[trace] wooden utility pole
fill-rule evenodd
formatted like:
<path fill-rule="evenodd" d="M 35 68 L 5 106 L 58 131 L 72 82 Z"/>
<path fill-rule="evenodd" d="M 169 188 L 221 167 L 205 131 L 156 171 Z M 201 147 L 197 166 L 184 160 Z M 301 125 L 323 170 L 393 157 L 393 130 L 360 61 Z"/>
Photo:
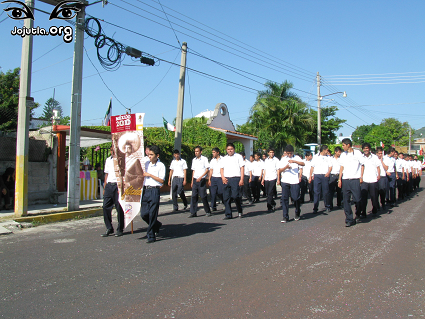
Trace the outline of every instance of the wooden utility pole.
<path fill-rule="evenodd" d="M 182 133 L 183 112 L 184 104 L 184 97 L 185 77 L 186 63 L 187 43 L 183 41 L 182 48 L 181 62 L 180 75 L 179 83 L 178 102 L 177 107 L 176 122 L 175 141 L 174 148 L 181 151 Z"/>

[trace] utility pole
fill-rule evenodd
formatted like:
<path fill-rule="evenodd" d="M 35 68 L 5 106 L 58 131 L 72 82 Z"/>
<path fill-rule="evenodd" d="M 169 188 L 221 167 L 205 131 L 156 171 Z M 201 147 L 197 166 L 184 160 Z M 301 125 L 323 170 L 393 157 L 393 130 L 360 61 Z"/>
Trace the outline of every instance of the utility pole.
<path fill-rule="evenodd" d="M 317 109 L 318 107 L 317 114 L 317 143 L 320 150 L 321 144 L 321 103 L 320 88 L 321 84 L 319 72 L 317 72 Z"/>
<path fill-rule="evenodd" d="M 184 102 L 184 93 L 185 79 L 186 63 L 187 43 L 183 41 L 182 48 L 181 62 L 180 75 L 179 85 L 178 100 L 177 109 L 176 122 L 175 141 L 174 148 L 181 151 L 182 133 L 183 112 Z"/>
<path fill-rule="evenodd" d="M 79 209 L 80 194 L 80 180 L 79 176 L 80 164 L 80 143 L 81 121 L 82 82 L 84 43 L 85 8 L 84 4 L 76 17 L 75 36 L 73 70 L 71 104 L 70 142 L 69 149 L 68 189 L 67 196 L 67 207 L 68 211 L 71 211 Z"/>
<path fill-rule="evenodd" d="M 33 35 L 28 35 L 22 38 L 22 51 L 21 58 L 20 81 L 19 98 L 18 109 L 17 139 L 16 156 L 16 174 L 15 197 L 15 216 L 18 217 L 27 215 L 28 207 L 28 165 L 29 131 L 30 109 L 34 105 L 33 98 L 30 97 L 31 89 L 32 58 L 33 40 Z M 25 19 L 24 26 L 28 29 L 33 28 L 34 21 L 31 19 Z M 34 6 L 34 0 L 27 0 L 26 5 L 32 9 Z"/>

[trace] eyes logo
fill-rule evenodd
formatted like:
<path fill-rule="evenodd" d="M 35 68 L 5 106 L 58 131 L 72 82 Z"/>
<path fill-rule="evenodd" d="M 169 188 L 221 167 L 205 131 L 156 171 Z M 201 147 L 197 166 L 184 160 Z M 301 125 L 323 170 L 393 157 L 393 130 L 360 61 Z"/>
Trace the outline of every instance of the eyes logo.
<path fill-rule="evenodd" d="M 24 3 L 20 1 L 11 0 L 7 0 L 0 3 L 17 3 L 23 6 L 24 8 L 15 7 L 11 7 L 4 9 L 2 9 L 6 12 L 12 11 L 10 16 L 8 12 L 7 15 L 11 18 L 15 20 L 31 19 L 34 20 L 34 16 L 32 12 L 25 3 Z M 23 17 L 22 14 L 26 14 Z"/>
<path fill-rule="evenodd" d="M 77 13 L 81 11 L 81 9 L 75 6 L 68 6 L 64 8 L 60 8 L 64 5 L 70 3 L 77 3 L 82 4 L 81 2 L 72 0 L 65 0 L 56 5 L 51 14 L 49 20 L 56 19 L 61 19 L 66 20 L 74 18 Z M 75 11 L 74 15 L 71 11 Z M 61 18 L 60 14 L 61 15 L 63 16 Z"/>
<path fill-rule="evenodd" d="M 15 26 L 10 35 L 24 37 L 28 35 L 57 36 L 63 36 L 64 42 L 69 43 L 73 41 L 73 30 L 71 26 L 59 27 L 55 26 L 51 26 L 48 31 L 45 28 L 35 27 L 28 28 L 24 26 L 22 28 L 18 28 Z M 66 0 L 58 3 L 50 14 L 49 20 L 57 19 L 64 20 L 68 20 L 74 18 L 79 11 L 80 13 L 83 3 L 77 0 Z M 9 7 L 3 10 L 7 13 L 9 17 L 15 20 L 34 19 L 34 15 L 30 8 L 23 2 L 16 0 L 7 0 L 0 3 L 15 3 L 20 5 L 23 7 Z"/>
<path fill-rule="evenodd" d="M 50 15 L 49 20 L 55 19 L 68 20 L 74 18 L 77 13 L 82 10 L 77 6 L 83 4 L 79 1 L 73 0 L 65 0 L 57 4 L 53 10 Z M 7 13 L 9 17 L 15 20 L 31 19 L 34 20 L 34 16 L 33 13 L 27 5 L 23 2 L 15 0 L 7 0 L 0 3 L 14 3 L 19 4 L 24 8 L 14 7 L 10 7 L 2 10 L 6 12 L 11 11 L 11 14 Z M 70 5 L 62 7 L 67 4 L 72 4 L 78 4 L 76 5 Z"/>

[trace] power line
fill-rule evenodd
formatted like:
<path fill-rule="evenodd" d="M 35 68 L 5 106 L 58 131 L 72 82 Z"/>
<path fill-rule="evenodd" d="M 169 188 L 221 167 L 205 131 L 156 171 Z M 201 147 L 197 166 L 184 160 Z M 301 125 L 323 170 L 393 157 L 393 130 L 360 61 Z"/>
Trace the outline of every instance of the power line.
<path fill-rule="evenodd" d="M 33 63 L 40 59 L 57 48 L 66 42 L 61 41 L 61 43 L 57 45 L 45 53 L 43 54 L 39 57 L 32 61 L 32 63 Z"/>
<path fill-rule="evenodd" d="M 425 73 L 425 71 L 419 71 L 415 72 L 411 72 L 393 73 L 389 73 L 371 74 L 367 74 L 349 75 L 328 75 L 324 76 L 327 78 L 338 77 L 349 77 L 362 76 L 366 76 L 383 75 L 391 75 L 408 74 L 412 74 Z"/>
<path fill-rule="evenodd" d="M 159 0 L 158 0 L 158 4 L 159 3 L 161 7 L 163 12 L 167 19 L 174 34 L 180 46 L 182 46 L 173 27 L 164 9 L 163 8 L 163 7 Z"/>

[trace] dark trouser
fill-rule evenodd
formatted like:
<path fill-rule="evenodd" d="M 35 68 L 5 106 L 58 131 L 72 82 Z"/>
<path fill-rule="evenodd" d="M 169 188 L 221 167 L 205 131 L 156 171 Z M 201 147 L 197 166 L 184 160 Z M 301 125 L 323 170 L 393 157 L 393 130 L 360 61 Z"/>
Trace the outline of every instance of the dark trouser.
<path fill-rule="evenodd" d="M 211 208 L 216 209 L 216 200 L 217 196 L 221 198 L 222 201 L 223 199 L 223 183 L 221 177 L 211 177 L 211 184 L 210 188 L 211 200 Z"/>
<path fill-rule="evenodd" d="M 12 194 L 11 193 L 7 187 L 5 187 L 6 191 L 6 194 L 3 194 L 2 190 L 0 188 L 0 203 L 1 205 L 1 200 L 3 197 L 4 201 L 4 205 L 6 206 L 9 206 L 11 201 Z"/>
<path fill-rule="evenodd" d="M 147 233 L 147 237 L 149 241 L 155 240 L 155 232 L 158 231 L 161 224 L 157 219 L 158 215 L 160 198 L 160 188 L 144 188 L 142 199 L 141 208 L 141 216 L 144 221 L 148 224 Z"/>
<path fill-rule="evenodd" d="M 385 201 L 387 186 L 388 181 L 386 177 L 387 176 L 380 176 L 380 180 L 378 182 L 378 196 L 380 199 L 380 203 L 382 207 L 385 207 Z"/>
<path fill-rule="evenodd" d="M 119 202 L 118 188 L 116 183 L 107 183 L 104 190 L 103 205 L 103 213 L 105 225 L 108 230 L 113 230 L 112 221 L 112 214 L 111 214 L 113 206 L 115 206 L 117 213 L 118 222 L 118 226 L 117 231 L 122 232 L 124 228 L 124 212 Z"/>
<path fill-rule="evenodd" d="M 405 178 L 403 180 L 403 192 L 405 198 L 408 194 L 408 183 L 407 178 L 408 174 L 406 172 L 405 174 Z"/>
<path fill-rule="evenodd" d="M 268 209 L 272 209 L 276 204 L 273 197 L 274 197 L 274 195 L 276 187 L 276 180 L 272 180 L 268 181 L 266 180 L 264 183 L 265 188 L 267 196 L 267 207 Z"/>
<path fill-rule="evenodd" d="M 328 203 L 329 189 L 329 177 L 325 177 L 325 174 L 315 174 L 314 177 L 314 207 L 312 211 L 317 212 L 321 196 L 323 196 L 324 204 L 326 208 L 330 207 Z"/>
<path fill-rule="evenodd" d="M 408 194 L 410 194 L 413 190 L 413 184 L 412 173 L 409 173 L 409 181 L 407 182 L 408 184 Z"/>
<path fill-rule="evenodd" d="M 192 193 L 190 211 L 191 215 L 195 216 L 197 215 L 198 201 L 198 195 L 201 197 L 203 204 L 204 209 L 206 214 L 210 214 L 211 213 L 210 208 L 207 197 L 206 186 L 206 179 L 202 178 L 200 182 L 197 182 L 196 179 L 193 179 Z"/>
<path fill-rule="evenodd" d="M 225 216 L 228 217 L 232 218 L 231 199 L 235 202 L 237 209 L 238 213 L 242 214 L 242 210 L 240 192 L 240 187 L 239 185 L 240 177 L 231 177 L 226 179 L 228 180 L 227 184 L 224 184 L 223 194 L 223 198 L 225 209 Z"/>
<path fill-rule="evenodd" d="M 366 216 L 366 212 L 367 206 L 368 195 L 370 196 L 372 204 L 372 213 L 375 214 L 377 213 L 379 207 L 378 196 L 378 182 L 370 183 L 364 182 L 360 184 L 361 188 L 361 201 L 362 203 L 360 215 Z"/>
<path fill-rule="evenodd" d="M 282 191 L 281 200 L 282 204 L 283 218 L 288 220 L 289 216 L 289 197 L 290 195 L 294 203 L 295 211 L 295 216 L 299 218 L 301 212 L 300 207 L 300 184 L 295 184 L 281 183 Z"/>
<path fill-rule="evenodd" d="M 310 184 L 308 181 L 308 179 L 307 177 L 303 175 L 301 181 L 300 185 L 301 193 L 300 199 L 301 203 L 304 203 L 305 201 L 305 194 L 307 193 L 307 189 L 308 190 L 310 201 L 313 201 L 314 199 L 314 190 L 313 192 L 314 187 L 314 183 L 313 179 Z"/>
<path fill-rule="evenodd" d="M 260 177 L 258 176 L 254 176 L 253 174 L 252 179 L 251 185 L 252 187 L 252 192 L 254 200 L 258 201 L 260 198 L 260 194 L 261 184 Z"/>
<path fill-rule="evenodd" d="M 244 196 L 251 202 L 252 201 L 251 190 L 250 184 L 249 182 L 250 176 L 245 175 L 244 178 L 244 184 L 242 188 Z"/>
<path fill-rule="evenodd" d="M 400 200 L 404 199 L 404 180 L 402 178 L 403 173 L 402 172 L 398 172 L 399 179 L 396 180 L 396 183 L 398 191 L 398 200 Z"/>
<path fill-rule="evenodd" d="M 395 203 L 395 190 L 396 176 L 395 172 L 389 174 L 389 177 L 387 174 L 387 181 L 388 179 L 387 188 L 387 192 L 386 196 L 387 202 L 391 203 Z"/>
<path fill-rule="evenodd" d="M 342 186 L 344 210 L 346 216 L 345 223 L 353 223 L 353 215 L 351 207 L 351 196 L 353 196 L 353 200 L 356 205 L 356 214 L 360 213 L 361 198 L 360 179 L 342 179 Z"/>
<path fill-rule="evenodd" d="M 338 184 L 339 174 L 332 174 L 329 179 L 329 187 L 328 204 L 331 209 L 333 208 L 333 200 L 335 192 L 336 192 L 337 198 L 337 205 L 339 208 L 342 204 L 342 192 L 341 188 L 338 187 Z"/>
<path fill-rule="evenodd" d="M 415 190 L 417 188 L 419 188 L 420 181 L 420 177 L 418 174 L 414 179 L 414 186 Z"/>
<path fill-rule="evenodd" d="M 183 182 L 184 178 L 180 177 L 174 177 L 173 176 L 171 185 L 172 189 L 172 194 L 173 208 L 174 210 L 178 210 L 178 206 L 177 199 L 178 195 L 180 196 L 183 202 L 184 206 L 187 206 L 188 203 L 185 195 L 184 190 Z"/>

